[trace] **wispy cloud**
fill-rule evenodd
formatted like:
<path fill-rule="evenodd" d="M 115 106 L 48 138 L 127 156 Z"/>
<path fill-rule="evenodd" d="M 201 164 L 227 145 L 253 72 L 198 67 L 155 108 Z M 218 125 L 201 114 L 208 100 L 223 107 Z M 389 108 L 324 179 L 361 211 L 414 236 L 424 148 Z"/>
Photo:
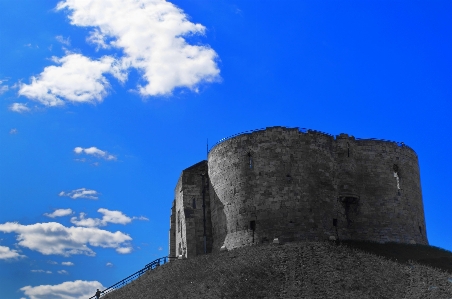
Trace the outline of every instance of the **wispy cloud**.
<path fill-rule="evenodd" d="M 73 263 L 69 261 L 70 262 L 62 262 L 61 264 L 65 266 L 72 266 L 75 264 Z"/>
<path fill-rule="evenodd" d="M 83 254 L 94 257 L 95 253 L 89 246 L 107 248 L 115 248 L 117 252 L 120 252 L 124 246 L 128 247 L 127 243 L 133 239 L 130 236 L 119 231 L 114 233 L 96 228 L 78 227 L 66 227 L 59 223 L 52 222 L 48 223 L 38 223 L 30 225 L 22 225 L 18 223 L 8 222 L 0 225 L 0 231 L 7 233 L 17 233 L 16 237 L 19 246 L 25 247 L 31 250 L 37 251 L 45 255 L 49 255 L 53 254 L 58 255 L 68 256 L 76 254 Z"/>
<path fill-rule="evenodd" d="M 73 213 L 74 212 L 70 209 L 58 209 L 51 213 L 45 213 L 44 215 L 51 218 L 61 217 L 69 215 Z"/>
<path fill-rule="evenodd" d="M 15 128 L 11 129 L 9 133 L 12 134 L 17 134 L 18 132 L 19 131 Z"/>
<path fill-rule="evenodd" d="M 81 213 L 78 220 L 76 216 L 71 218 L 71 223 L 77 226 L 92 227 L 105 226 L 109 223 L 118 224 L 122 224 L 124 225 L 129 223 L 133 220 L 148 220 L 147 218 L 142 216 L 140 217 L 129 217 L 124 214 L 120 211 L 113 211 L 101 208 L 97 211 L 102 214 L 103 214 L 103 218 L 86 218 L 86 213 Z"/>
<path fill-rule="evenodd" d="M 24 294 L 32 299 L 46 299 L 50 298 L 55 299 L 85 299 L 91 297 L 95 293 L 97 289 L 106 289 L 100 282 L 96 281 L 87 281 L 77 280 L 75 281 L 69 281 L 56 285 L 41 285 L 33 287 L 31 286 L 25 286 L 20 289 Z"/>
<path fill-rule="evenodd" d="M 55 37 L 57 41 L 67 46 L 70 46 L 71 42 L 70 43 L 70 39 L 69 37 L 65 39 L 63 36 L 59 35 Z"/>
<path fill-rule="evenodd" d="M 0 246 L 0 260 L 15 259 L 25 257 L 24 255 L 19 254 L 17 250 L 10 249 L 9 247 L 4 246 Z"/>
<path fill-rule="evenodd" d="M 108 267 L 113 267 L 113 263 L 109 262 L 107 262 L 106 265 Z"/>
<path fill-rule="evenodd" d="M 64 270 L 60 270 L 56 272 L 59 274 L 63 274 L 67 275 L 70 273 L 68 271 Z"/>
<path fill-rule="evenodd" d="M 137 86 L 137 91 L 143 96 L 169 95 L 176 87 L 185 87 L 196 91 L 200 83 L 218 81 L 220 71 L 216 62 L 218 54 L 207 45 L 192 45 L 187 43 L 185 37 L 195 35 L 204 35 L 206 30 L 203 25 L 190 22 L 186 14 L 173 4 L 164 0 L 146 0 L 126 1 L 106 0 L 102 1 L 88 0 L 84 1 L 64 0 L 58 3 L 56 10 L 66 10 L 72 25 L 92 28 L 86 42 L 96 45 L 97 50 L 110 48 L 118 50 L 116 57 L 106 56 L 99 58 L 90 58 L 81 54 L 67 53 L 64 57 L 52 59 L 58 65 L 48 66 L 37 77 L 31 77 L 31 84 L 21 84 L 19 94 L 47 106 L 59 106 L 67 102 L 90 103 L 99 103 L 106 97 L 110 84 L 104 75 L 110 74 L 120 81 L 125 82 L 131 69 L 138 70 L 145 84 Z M 70 40 L 58 35 L 57 40 L 67 46 L 71 45 Z"/>
<path fill-rule="evenodd" d="M 31 272 L 36 273 L 40 273 L 53 274 L 51 273 L 53 272 L 44 270 L 38 269 L 40 270 L 31 270 Z"/>
<path fill-rule="evenodd" d="M 117 160 L 117 157 L 105 151 L 101 150 L 96 147 L 83 148 L 81 147 L 76 147 L 75 146 L 74 151 L 76 154 L 82 154 L 82 153 L 93 156 L 99 158 L 103 158 L 103 159 L 112 161 Z"/>
<path fill-rule="evenodd" d="M 60 191 L 59 196 L 65 196 L 69 197 L 73 199 L 84 198 L 88 199 L 97 200 L 99 195 L 101 194 L 96 191 L 97 190 L 92 190 L 84 188 L 78 188 L 80 189 L 73 190 L 69 192 Z"/>
<path fill-rule="evenodd" d="M 12 112 L 22 113 L 30 111 L 30 107 L 29 109 L 26 104 L 20 103 L 14 103 L 9 106 L 9 110 L 14 111 Z"/>
<path fill-rule="evenodd" d="M 4 85 L 3 82 L 7 81 L 5 80 L 0 80 L 0 95 L 4 93 L 9 90 L 9 86 L 8 85 Z"/>

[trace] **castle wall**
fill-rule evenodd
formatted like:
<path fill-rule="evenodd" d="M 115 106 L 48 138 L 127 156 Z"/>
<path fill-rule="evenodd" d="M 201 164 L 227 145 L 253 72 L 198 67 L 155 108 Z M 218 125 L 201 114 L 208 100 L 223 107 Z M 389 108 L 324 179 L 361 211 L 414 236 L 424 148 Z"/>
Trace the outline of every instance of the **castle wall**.
<path fill-rule="evenodd" d="M 230 249 L 255 243 L 268 242 L 277 236 L 285 241 L 304 240 L 323 240 L 333 236 L 345 239 L 358 239 L 385 242 L 389 241 L 408 242 L 412 240 L 422 244 L 428 244 L 426 234 L 417 156 L 409 147 L 399 147 L 396 143 L 374 140 L 358 140 L 345 134 L 336 137 L 315 131 L 301 132 L 297 129 L 274 127 L 264 130 L 238 136 L 227 140 L 217 145 L 210 151 L 208 160 L 211 185 L 211 203 L 213 242 L 213 251 L 218 250 L 223 244 Z M 397 165 L 397 177 L 394 176 L 394 164 Z"/>
<path fill-rule="evenodd" d="M 407 147 L 401 147 L 393 142 L 385 142 L 374 140 L 356 140 L 357 148 L 356 159 L 359 166 L 357 170 L 360 199 L 358 213 L 354 216 L 355 220 L 347 230 L 343 224 L 342 233 L 349 238 L 358 239 L 366 239 L 384 242 L 393 241 L 407 243 L 413 240 L 417 243 L 428 244 L 424 215 L 418 159 L 414 151 Z M 394 165 L 396 165 L 397 173 L 395 177 Z"/>
<path fill-rule="evenodd" d="M 202 161 L 184 170 L 179 179 L 175 189 L 175 195 L 176 231 L 175 237 L 176 255 L 182 255 L 186 257 L 192 257 L 197 255 L 204 254 L 204 220 L 203 199 L 203 191 L 204 195 L 206 208 L 206 248 L 207 252 L 211 252 L 212 248 L 212 241 L 209 188 L 207 170 L 207 161 Z"/>
<path fill-rule="evenodd" d="M 175 199 L 172 204 L 170 219 L 170 223 L 169 236 L 168 241 L 169 239 L 169 256 L 171 257 L 175 257 L 176 255 L 176 210 L 175 203 L 176 205 Z"/>

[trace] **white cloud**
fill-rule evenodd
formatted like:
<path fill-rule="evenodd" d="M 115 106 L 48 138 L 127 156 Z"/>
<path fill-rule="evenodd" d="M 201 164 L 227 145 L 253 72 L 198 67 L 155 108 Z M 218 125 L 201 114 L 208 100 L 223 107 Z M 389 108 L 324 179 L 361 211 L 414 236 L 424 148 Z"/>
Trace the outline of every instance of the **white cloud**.
<path fill-rule="evenodd" d="M 69 274 L 69 272 L 65 270 L 60 270 L 58 271 L 57 272 L 57 273 L 62 274 L 67 274 L 65 275 Z"/>
<path fill-rule="evenodd" d="M 85 218 L 86 214 L 84 213 L 80 213 L 79 220 L 77 220 L 77 217 L 72 217 L 70 222 L 77 226 L 91 227 L 104 226 L 108 224 L 108 223 L 121 224 L 125 225 L 131 222 L 133 219 L 125 215 L 120 211 L 113 211 L 101 208 L 97 211 L 103 215 L 102 219 L 96 218 Z"/>
<path fill-rule="evenodd" d="M 9 106 L 9 110 L 13 111 L 14 112 L 21 113 L 30 111 L 30 108 L 27 107 L 26 104 L 18 103 L 14 103 Z"/>
<path fill-rule="evenodd" d="M 0 260 L 13 259 L 22 258 L 20 257 L 25 257 L 24 255 L 20 255 L 17 250 L 10 249 L 9 247 L 4 246 L 0 246 Z"/>
<path fill-rule="evenodd" d="M 38 223 L 30 225 L 22 225 L 18 223 L 8 222 L 0 225 L 0 231 L 7 233 L 16 233 L 17 237 L 18 245 L 37 251 L 45 255 L 53 254 L 67 256 L 75 254 L 83 254 L 92 256 L 96 255 L 88 245 L 95 247 L 110 248 L 119 248 L 127 242 L 133 240 L 130 236 L 119 231 L 114 233 L 96 228 L 78 227 L 66 227 L 59 223 L 52 222 L 46 223 Z"/>
<path fill-rule="evenodd" d="M 88 155 L 90 155 L 107 160 L 115 160 L 117 159 L 116 156 L 112 155 L 105 151 L 101 150 L 96 147 L 85 148 L 79 147 L 75 147 L 74 150 L 75 153 L 78 154 L 84 153 Z"/>
<path fill-rule="evenodd" d="M 6 85 L 1 85 L 2 83 L 2 81 L 0 81 L 0 95 L 4 93 L 9 90 L 9 87 Z"/>
<path fill-rule="evenodd" d="M 113 267 L 113 263 L 109 262 L 107 262 L 106 265 L 108 267 Z"/>
<path fill-rule="evenodd" d="M 93 60 L 80 54 L 68 54 L 67 56 L 60 58 L 53 57 L 52 60 L 61 66 L 47 66 L 40 75 L 31 77 L 31 84 L 20 84 L 19 94 L 47 106 L 56 106 L 63 105 L 67 101 L 75 103 L 92 103 L 101 102 L 106 95 L 109 84 L 103 73 L 111 73 L 119 78 L 118 68 L 114 65 L 118 63 L 113 57 L 105 56 L 98 60 Z"/>
<path fill-rule="evenodd" d="M 142 71 L 147 84 L 139 89 L 141 95 L 156 95 L 169 94 L 176 87 L 186 87 L 194 89 L 198 83 L 204 81 L 211 82 L 218 78 L 219 70 L 215 62 L 217 55 L 214 50 L 207 46 L 187 44 L 183 36 L 197 35 L 204 35 L 206 29 L 203 25 L 190 22 L 184 12 L 173 4 L 163 0 L 124 1 L 120 3 L 114 0 L 105 1 L 101 3 L 93 1 L 78 2 L 73 0 L 59 2 L 57 9 L 68 8 L 71 12 L 70 18 L 73 25 L 94 27 L 90 39 L 102 47 L 109 46 L 121 49 L 126 55 L 121 59 L 124 66 L 136 68 Z"/>
<path fill-rule="evenodd" d="M 71 219 L 71 223 L 77 226 L 90 227 L 96 227 L 101 226 L 106 224 L 102 224 L 102 223 L 101 219 L 95 218 L 85 218 L 86 214 L 82 212 L 79 217 L 81 219 L 77 220 L 77 217 L 72 217 Z"/>
<path fill-rule="evenodd" d="M 68 52 L 62 57 L 52 57 L 53 62 L 58 64 L 46 67 L 38 76 L 31 76 L 31 84 L 20 83 L 19 94 L 47 106 L 59 106 L 68 102 L 75 103 L 100 103 L 107 96 L 110 84 L 105 75 L 110 74 L 121 82 L 125 82 L 131 69 L 137 69 L 145 85 L 137 85 L 137 91 L 143 96 L 169 95 L 176 87 L 184 87 L 197 91 L 200 83 L 220 80 L 219 71 L 216 61 L 219 55 L 207 45 L 189 45 L 185 38 L 196 35 L 204 35 L 206 30 L 203 25 L 190 22 L 187 15 L 173 4 L 164 0 L 105 0 L 101 1 L 91 0 L 82 1 L 72 0 L 62 0 L 57 5 L 56 10 L 66 10 L 72 25 L 91 28 L 91 32 L 86 41 L 97 46 L 97 50 L 111 48 L 119 50 L 115 58 L 107 55 L 99 58 L 88 57 L 81 54 Z M 57 35 L 57 40 L 67 46 L 70 46 L 70 39 Z"/>
<path fill-rule="evenodd" d="M 127 254 L 131 252 L 132 252 L 132 248 L 130 247 L 124 247 L 122 248 L 116 248 L 116 251 L 121 254 Z"/>
<path fill-rule="evenodd" d="M 34 287 L 30 286 L 26 286 L 19 289 L 24 292 L 24 294 L 30 297 L 30 299 L 46 299 L 50 298 L 55 299 L 85 299 L 90 297 L 94 295 L 97 289 L 101 290 L 106 288 L 98 281 L 87 281 L 78 280 L 74 281 L 69 281 L 56 285 L 42 285 Z"/>
<path fill-rule="evenodd" d="M 81 198 L 85 198 L 90 199 L 97 200 L 99 195 L 100 195 L 97 191 L 84 188 L 78 188 L 80 189 L 72 190 L 72 191 L 65 193 L 67 192 L 61 191 L 59 194 L 59 196 L 65 196 L 69 197 L 73 199 Z"/>
<path fill-rule="evenodd" d="M 55 37 L 57 41 L 67 46 L 70 46 L 70 39 L 69 37 L 65 39 L 63 36 L 59 35 Z"/>
<path fill-rule="evenodd" d="M 75 264 L 71 262 L 62 262 L 61 264 L 65 266 L 72 266 Z"/>
<path fill-rule="evenodd" d="M 10 134 L 17 134 L 18 132 L 19 131 L 15 128 L 14 128 L 10 130 Z"/>
<path fill-rule="evenodd" d="M 47 271 L 43 270 L 39 269 L 41 270 L 31 270 L 31 272 L 36 273 L 41 273 L 52 274 L 52 272 L 51 271 Z"/>
<path fill-rule="evenodd" d="M 129 223 L 133 220 L 131 218 L 125 215 L 120 211 L 112 211 L 107 209 L 101 208 L 97 210 L 99 211 L 98 212 L 103 214 L 102 222 L 107 223 L 125 224 Z"/>
<path fill-rule="evenodd" d="M 74 212 L 70 209 L 58 209 L 51 213 L 52 214 L 45 213 L 44 215 L 51 218 L 66 216 L 71 214 Z"/>

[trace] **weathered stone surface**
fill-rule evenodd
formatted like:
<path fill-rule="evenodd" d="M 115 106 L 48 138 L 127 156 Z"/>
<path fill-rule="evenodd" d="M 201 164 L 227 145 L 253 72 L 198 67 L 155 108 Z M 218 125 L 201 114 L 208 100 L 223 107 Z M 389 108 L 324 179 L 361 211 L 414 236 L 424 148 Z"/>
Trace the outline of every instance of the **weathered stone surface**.
<path fill-rule="evenodd" d="M 268 243 L 276 237 L 283 243 L 298 240 L 329 240 L 331 235 L 342 239 L 370 240 L 380 242 L 399 242 L 408 243 L 412 240 L 419 244 L 429 244 L 427 240 L 417 155 L 411 148 L 394 142 L 370 139 L 364 140 L 343 134 L 335 136 L 310 130 L 303 132 L 296 128 L 273 127 L 263 130 L 237 136 L 219 143 L 209 152 L 208 161 L 201 162 L 183 171 L 175 190 L 175 202 L 172 209 L 170 236 L 170 253 L 179 254 L 179 243 L 183 254 L 187 249 L 188 257 L 202 253 L 203 236 L 202 209 L 197 208 L 191 211 L 191 197 L 200 198 L 202 190 L 201 172 L 208 172 L 208 191 L 205 195 L 206 205 L 208 252 L 217 251 L 225 244 L 228 249 L 260 243 Z M 181 215 L 181 220 L 177 221 L 176 213 Z"/>

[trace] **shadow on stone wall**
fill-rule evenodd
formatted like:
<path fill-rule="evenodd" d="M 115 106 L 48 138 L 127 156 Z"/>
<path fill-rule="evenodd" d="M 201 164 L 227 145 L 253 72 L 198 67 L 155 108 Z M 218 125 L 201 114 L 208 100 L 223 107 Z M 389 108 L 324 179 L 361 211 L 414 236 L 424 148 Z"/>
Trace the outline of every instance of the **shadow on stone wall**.
<path fill-rule="evenodd" d="M 212 233 L 213 244 L 212 247 L 212 252 L 219 252 L 221 247 L 225 240 L 227 233 L 227 226 L 226 215 L 224 211 L 224 205 L 220 200 L 213 186 L 209 180 L 210 207 L 211 211 Z"/>

